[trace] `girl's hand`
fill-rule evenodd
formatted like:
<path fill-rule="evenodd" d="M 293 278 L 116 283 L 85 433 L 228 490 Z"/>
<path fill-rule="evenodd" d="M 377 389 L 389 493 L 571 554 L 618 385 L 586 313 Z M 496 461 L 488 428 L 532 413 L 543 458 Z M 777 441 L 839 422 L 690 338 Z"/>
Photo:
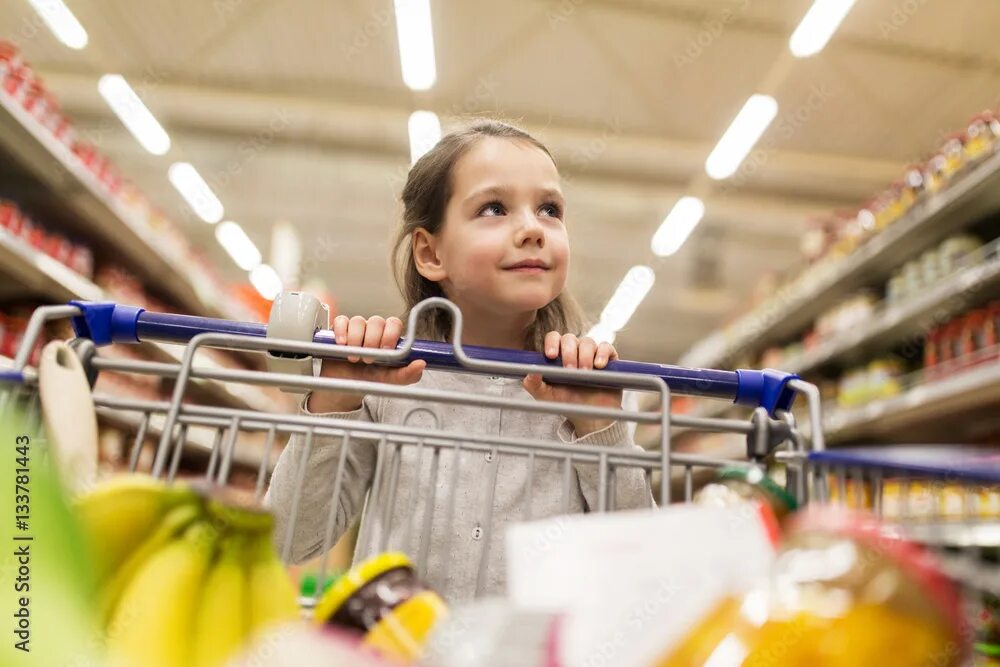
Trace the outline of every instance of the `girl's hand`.
<path fill-rule="evenodd" d="M 395 317 L 385 318 L 374 316 L 367 319 L 359 316 L 351 317 L 340 315 L 335 318 L 333 325 L 336 343 L 342 345 L 383 349 L 395 349 L 403 330 L 401 319 Z M 346 361 L 324 358 L 320 375 L 324 377 L 358 380 L 400 385 L 413 384 L 421 378 L 426 362 L 422 360 L 416 360 L 404 367 L 395 368 L 375 365 L 372 358 L 352 356 Z M 364 395 L 330 391 L 314 391 L 311 395 L 307 407 L 310 412 L 318 413 L 331 412 L 348 412 L 358 409 L 361 405 Z"/>
<path fill-rule="evenodd" d="M 574 335 L 552 331 L 546 334 L 544 341 L 544 353 L 547 358 L 552 359 L 562 356 L 562 365 L 567 368 L 603 369 L 609 361 L 619 357 L 613 345 L 605 342 L 598 344 L 589 337 L 579 339 Z M 563 385 L 548 385 L 539 374 L 530 374 L 523 381 L 524 388 L 536 400 L 554 401 L 610 408 L 621 408 L 622 390 Z M 578 438 L 609 426 L 613 420 L 607 419 L 580 417 L 566 417 L 573 425 Z"/>

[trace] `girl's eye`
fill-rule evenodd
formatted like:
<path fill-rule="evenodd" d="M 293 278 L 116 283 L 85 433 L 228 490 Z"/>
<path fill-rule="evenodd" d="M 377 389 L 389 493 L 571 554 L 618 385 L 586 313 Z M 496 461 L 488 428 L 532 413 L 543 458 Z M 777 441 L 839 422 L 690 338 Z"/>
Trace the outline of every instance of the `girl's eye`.
<path fill-rule="evenodd" d="M 504 215 L 503 205 L 499 202 L 490 202 L 481 208 L 478 215 L 486 217 L 492 217 Z"/>
<path fill-rule="evenodd" d="M 558 204 L 552 203 L 548 203 L 539 208 L 540 212 L 548 211 L 548 215 L 555 218 L 562 219 L 562 208 Z"/>

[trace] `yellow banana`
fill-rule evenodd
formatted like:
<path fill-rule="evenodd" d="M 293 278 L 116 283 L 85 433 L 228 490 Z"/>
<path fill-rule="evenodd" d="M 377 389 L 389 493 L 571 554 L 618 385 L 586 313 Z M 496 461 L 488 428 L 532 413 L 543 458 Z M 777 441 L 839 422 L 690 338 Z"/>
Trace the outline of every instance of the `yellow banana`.
<path fill-rule="evenodd" d="M 108 653 L 113 663 L 135 667 L 189 667 L 191 659 L 193 620 L 206 574 L 210 566 L 217 542 L 217 530 L 205 522 L 197 522 L 189 527 L 181 537 L 171 542 L 149 558 L 136 574 L 117 606 L 108 636 Z"/>
<path fill-rule="evenodd" d="M 154 525 L 151 533 L 125 560 L 116 571 L 101 586 L 99 602 L 103 620 L 109 621 L 114 613 L 119 600 L 138 572 L 150 559 L 170 543 L 202 514 L 202 507 L 197 503 L 179 505 L 168 511 L 159 523 Z"/>
<path fill-rule="evenodd" d="M 104 482 L 77 500 L 75 509 L 82 522 L 93 556 L 95 575 L 98 581 L 102 581 L 125 561 L 130 553 L 151 533 L 163 517 L 174 506 L 194 499 L 194 491 L 182 485 L 169 486 L 155 478 L 143 475 L 124 475 Z"/>
<path fill-rule="evenodd" d="M 250 622 L 250 632 L 252 636 L 276 624 L 300 618 L 296 592 L 287 571 L 277 555 L 272 539 L 270 531 L 262 531 L 253 536 L 250 548 L 250 561 L 248 575 L 248 598 Z"/>
<path fill-rule="evenodd" d="M 208 573 L 194 619 L 192 661 L 193 667 L 217 667 L 223 665 L 242 649 L 247 640 L 249 619 L 246 600 L 248 582 L 244 565 L 247 540 L 239 533 L 223 539 L 218 556 Z"/>

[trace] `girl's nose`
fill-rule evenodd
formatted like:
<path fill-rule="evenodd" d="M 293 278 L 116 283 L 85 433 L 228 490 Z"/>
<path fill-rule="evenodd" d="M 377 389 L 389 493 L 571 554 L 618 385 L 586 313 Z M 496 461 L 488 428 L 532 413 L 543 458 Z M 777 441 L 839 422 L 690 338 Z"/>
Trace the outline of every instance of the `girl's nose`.
<path fill-rule="evenodd" d="M 515 236 L 515 243 L 517 247 L 533 244 L 544 248 L 545 240 L 544 228 L 533 214 L 528 213 L 518 217 L 520 218 Z"/>

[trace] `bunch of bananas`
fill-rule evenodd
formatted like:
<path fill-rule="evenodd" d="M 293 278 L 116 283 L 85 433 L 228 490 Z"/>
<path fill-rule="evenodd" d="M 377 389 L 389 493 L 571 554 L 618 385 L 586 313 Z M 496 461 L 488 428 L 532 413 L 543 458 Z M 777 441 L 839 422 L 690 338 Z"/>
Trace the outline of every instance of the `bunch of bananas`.
<path fill-rule="evenodd" d="M 111 664 L 133 667 L 209 667 L 223 665 L 258 634 L 272 625 L 299 618 L 296 593 L 272 543 L 273 517 L 261 509 L 242 507 L 226 498 L 224 489 L 196 488 L 180 484 L 168 485 L 149 477 L 130 475 L 111 480 L 78 499 L 76 508 L 90 542 L 100 586 L 99 600 Z"/>

